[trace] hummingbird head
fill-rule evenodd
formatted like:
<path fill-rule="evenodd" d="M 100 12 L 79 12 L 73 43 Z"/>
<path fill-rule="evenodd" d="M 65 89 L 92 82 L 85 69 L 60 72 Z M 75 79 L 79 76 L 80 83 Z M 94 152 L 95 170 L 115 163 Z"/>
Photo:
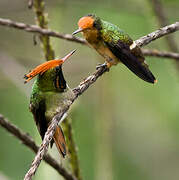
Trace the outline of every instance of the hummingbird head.
<path fill-rule="evenodd" d="M 61 68 L 62 64 L 77 50 L 73 50 L 73 51 L 66 55 L 64 58 L 60 59 L 51 60 L 46 62 L 42 64 L 41 64 L 32 70 L 27 74 L 24 75 L 25 81 L 24 83 L 26 83 L 36 76 L 38 75 L 42 75 L 47 71 L 53 69 L 57 68 L 55 69 Z"/>
<path fill-rule="evenodd" d="M 89 14 L 89 15 L 83 17 L 79 19 L 78 24 L 79 29 L 73 32 L 72 35 L 74 35 L 80 32 L 83 32 L 96 29 L 99 30 L 100 28 L 100 19 L 94 15 L 93 14 Z"/>

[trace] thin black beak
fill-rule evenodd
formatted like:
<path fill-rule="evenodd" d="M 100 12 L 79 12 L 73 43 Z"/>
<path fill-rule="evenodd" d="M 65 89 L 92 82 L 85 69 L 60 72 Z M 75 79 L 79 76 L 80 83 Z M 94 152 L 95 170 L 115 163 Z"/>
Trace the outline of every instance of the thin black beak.
<path fill-rule="evenodd" d="M 84 29 L 80 28 L 79 29 L 73 32 L 72 35 L 74 35 L 78 33 L 84 31 L 82 30 Z"/>
<path fill-rule="evenodd" d="M 64 62 L 71 56 L 73 55 L 76 50 L 76 49 L 72 51 L 63 58 L 62 59 Z"/>

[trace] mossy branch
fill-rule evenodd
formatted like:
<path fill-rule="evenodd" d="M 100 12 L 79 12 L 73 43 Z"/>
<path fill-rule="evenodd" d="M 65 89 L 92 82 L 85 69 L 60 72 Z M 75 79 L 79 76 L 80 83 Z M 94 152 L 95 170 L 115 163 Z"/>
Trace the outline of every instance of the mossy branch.
<path fill-rule="evenodd" d="M 33 7 L 35 8 L 33 8 L 36 14 L 36 18 L 37 18 L 36 22 L 40 27 L 44 29 L 48 29 L 48 23 L 47 14 L 44 13 L 44 10 L 45 4 L 43 0 L 34 0 L 33 3 Z M 51 60 L 55 58 L 55 54 L 50 43 L 50 37 L 47 35 L 40 34 L 39 36 L 40 38 L 44 53 L 46 60 Z"/>

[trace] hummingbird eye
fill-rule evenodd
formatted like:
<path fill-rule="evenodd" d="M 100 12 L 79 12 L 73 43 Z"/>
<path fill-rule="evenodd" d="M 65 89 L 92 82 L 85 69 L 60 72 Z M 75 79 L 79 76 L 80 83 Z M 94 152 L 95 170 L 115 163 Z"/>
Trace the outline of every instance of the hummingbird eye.
<path fill-rule="evenodd" d="M 60 71 L 61 69 L 61 65 L 55 67 L 56 72 Z"/>

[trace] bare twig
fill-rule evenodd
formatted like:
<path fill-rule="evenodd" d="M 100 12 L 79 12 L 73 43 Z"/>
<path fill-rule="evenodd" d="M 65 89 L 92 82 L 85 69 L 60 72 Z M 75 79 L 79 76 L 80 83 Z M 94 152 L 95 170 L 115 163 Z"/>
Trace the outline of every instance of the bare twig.
<path fill-rule="evenodd" d="M 82 44 L 86 44 L 86 41 L 84 39 L 75 37 L 70 34 L 62 34 L 58 32 L 50 30 L 51 29 L 45 29 L 38 27 L 40 26 L 35 25 L 31 25 L 18 22 L 13 21 L 8 19 L 0 18 L 0 25 L 4 26 L 11 27 L 18 29 L 23 30 L 27 32 L 36 33 L 50 36 L 55 37 L 62 39 L 64 39 L 69 41 L 76 42 Z"/>
<path fill-rule="evenodd" d="M 159 26 L 162 27 L 167 25 L 168 23 L 167 12 L 165 12 L 164 8 L 161 1 L 159 0 L 151 0 L 151 3 L 155 14 L 158 21 Z M 165 39 L 169 49 L 170 50 L 174 52 L 178 52 L 179 50 L 177 44 L 177 43 L 174 38 L 174 35 L 169 35 L 171 36 L 165 36 Z M 179 72 L 179 61 L 175 61 L 176 68 Z"/>
<path fill-rule="evenodd" d="M 84 39 L 75 37 L 69 34 L 61 34 L 57 32 L 53 31 L 49 29 L 43 29 L 35 25 L 30 25 L 22 23 L 12 21 L 8 19 L 4 19 L 0 18 L 0 25 L 1 25 L 9 27 L 13 27 L 14 28 L 23 30 L 27 32 L 37 33 L 46 35 L 58 38 L 63 39 L 70 41 L 76 42 L 78 43 L 87 45 L 86 41 Z M 172 29 L 173 31 L 171 32 L 176 31 L 177 31 L 179 26 L 178 23 L 179 22 L 176 22 L 174 28 L 174 30 Z M 161 37 L 165 35 L 165 33 L 160 36 Z M 154 37 L 155 39 L 160 37 Z M 151 37 L 152 39 L 153 40 L 154 40 L 153 37 Z M 143 39 L 145 37 L 144 35 Z M 158 31 L 160 31 L 159 29 Z M 153 35 L 149 35 L 151 36 Z M 147 43 L 149 43 L 148 41 Z"/>
<path fill-rule="evenodd" d="M 179 30 L 179 22 L 175 22 L 175 23 L 164 27 L 157 30 L 147 35 L 142 37 L 134 42 L 136 43 L 136 44 L 141 47 L 142 46 L 149 44 L 150 42 L 162 37 L 171 33 L 175 32 Z"/>
<path fill-rule="evenodd" d="M 25 145 L 29 148 L 36 154 L 39 148 L 34 141 L 28 134 L 23 132 L 18 128 L 6 119 L 0 114 L 0 125 L 17 138 Z M 54 168 L 55 169 L 56 169 L 59 174 L 63 176 L 66 180 L 75 180 L 75 176 L 74 178 L 66 169 L 59 165 L 57 161 L 48 154 L 47 153 L 44 157 L 44 161 Z"/>
<path fill-rule="evenodd" d="M 151 49 L 142 49 L 142 53 L 146 56 L 152 56 L 156 57 L 169 58 L 179 60 L 179 53 L 168 52 L 155 50 L 156 49 L 149 50 Z"/>
<path fill-rule="evenodd" d="M 151 3 L 153 7 L 154 12 L 158 20 L 159 24 L 160 27 L 164 27 L 165 26 L 169 23 L 167 17 L 167 15 L 164 9 L 161 1 L 159 0 L 151 0 Z M 170 50 L 174 52 L 178 52 L 178 49 L 177 44 L 173 36 L 171 34 L 170 36 L 166 36 L 165 38 L 167 43 Z"/>
<path fill-rule="evenodd" d="M 68 110 L 72 104 L 77 98 L 80 95 L 86 90 L 87 90 L 89 86 L 90 86 L 101 76 L 107 71 L 107 69 L 104 65 L 103 67 L 101 67 L 95 72 L 90 76 L 85 79 L 80 85 L 73 89 L 75 96 L 70 99 L 69 100 L 69 104 L 64 107 L 64 109 L 62 109 L 61 113 L 57 114 L 53 119 L 45 134 L 45 135 L 44 139 L 36 156 L 30 168 L 25 177 L 25 180 L 31 180 L 33 175 L 34 175 L 43 157 L 47 151 L 48 149 L 49 144 L 52 138 L 55 131 L 56 126 L 63 116 Z M 135 45 L 139 46 L 143 46 L 147 44 L 156 39 L 175 31 L 179 30 L 179 23 L 175 23 L 175 24 L 170 25 L 160 29 L 135 41 Z"/>

